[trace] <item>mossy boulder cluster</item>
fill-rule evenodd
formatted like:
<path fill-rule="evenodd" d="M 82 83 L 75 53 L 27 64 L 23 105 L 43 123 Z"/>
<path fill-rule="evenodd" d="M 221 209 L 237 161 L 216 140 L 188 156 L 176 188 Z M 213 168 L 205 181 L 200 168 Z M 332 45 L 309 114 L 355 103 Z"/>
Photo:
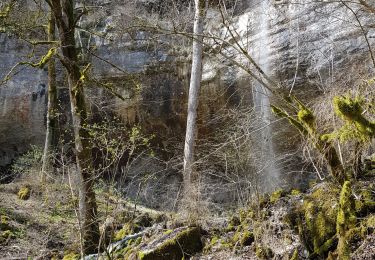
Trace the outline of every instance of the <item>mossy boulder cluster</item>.
<path fill-rule="evenodd" d="M 338 257 L 341 259 L 349 259 L 359 242 L 365 238 L 367 234 L 374 232 L 372 227 L 373 210 L 368 210 L 364 204 L 364 200 L 360 198 L 355 198 L 353 194 L 352 185 L 350 181 L 346 181 L 341 188 L 333 183 L 325 183 L 316 186 L 310 194 L 305 196 L 302 202 L 294 208 L 296 209 L 287 215 L 286 221 L 295 228 L 304 244 L 309 251 L 312 258 L 327 257 Z M 367 202 L 374 202 L 374 195 L 367 197 Z M 364 206 L 367 210 L 364 214 Z M 362 214 L 360 219 L 358 214 Z"/>
<path fill-rule="evenodd" d="M 161 238 L 141 248 L 140 249 L 138 255 L 139 259 L 144 260 L 167 260 L 182 259 L 187 256 L 192 255 L 199 252 L 203 249 L 203 244 L 201 240 L 201 229 L 198 227 L 185 227 L 177 229 L 170 233 L 165 235 Z"/>

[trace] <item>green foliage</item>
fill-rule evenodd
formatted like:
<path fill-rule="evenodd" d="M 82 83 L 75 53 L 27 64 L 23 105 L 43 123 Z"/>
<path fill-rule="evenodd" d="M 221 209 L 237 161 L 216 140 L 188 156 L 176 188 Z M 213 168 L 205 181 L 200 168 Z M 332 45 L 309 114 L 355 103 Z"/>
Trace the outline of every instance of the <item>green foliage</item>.
<path fill-rule="evenodd" d="M 31 168 L 35 167 L 39 167 L 42 160 L 43 152 L 42 148 L 38 146 L 32 145 L 31 144 L 31 149 L 27 152 L 21 156 L 16 159 L 13 163 L 11 167 L 12 172 L 16 174 L 22 174 L 26 173 L 31 170 Z"/>
<path fill-rule="evenodd" d="M 151 142 L 155 135 L 145 135 L 142 131 L 141 127 L 137 126 L 134 126 L 130 128 L 124 125 L 119 119 L 115 118 L 113 119 L 106 119 L 100 123 L 96 123 L 83 126 L 87 129 L 89 136 L 91 148 L 98 153 L 97 159 L 102 159 L 98 168 L 105 169 L 111 167 L 118 167 L 120 161 L 126 153 L 129 163 L 137 155 L 144 153 L 152 154 Z"/>

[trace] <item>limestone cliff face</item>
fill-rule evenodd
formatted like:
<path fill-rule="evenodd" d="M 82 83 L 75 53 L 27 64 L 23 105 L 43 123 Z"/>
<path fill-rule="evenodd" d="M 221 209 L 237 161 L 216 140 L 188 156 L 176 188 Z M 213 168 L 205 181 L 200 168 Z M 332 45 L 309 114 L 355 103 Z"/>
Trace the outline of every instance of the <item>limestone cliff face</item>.
<path fill-rule="evenodd" d="M 351 11 L 340 3 L 329 3 L 335 1 L 318 1 L 302 0 L 298 1 L 282 0 L 248 0 L 243 2 L 237 9 L 238 15 L 233 17 L 232 21 L 237 41 L 247 49 L 255 59 L 262 53 L 265 47 L 260 40 L 265 32 L 268 39 L 270 74 L 278 81 L 282 82 L 284 88 L 290 88 L 296 75 L 297 83 L 307 83 L 319 88 L 325 88 L 331 85 L 350 69 L 349 66 L 355 67 L 358 73 L 371 70 L 373 66 L 364 35 L 355 17 Z M 358 5 L 352 6 L 363 26 L 371 46 L 375 45 L 375 29 L 373 25 L 375 21 L 375 15 L 365 11 Z M 212 32 L 233 43 L 232 37 L 222 25 L 222 20 L 218 11 L 212 10 L 208 13 L 209 26 Z M 212 69 L 219 69 L 229 62 L 206 66 L 207 78 L 215 75 Z M 243 55 L 239 55 L 233 48 L 228 48 L 228 54 L 232 55 L 237 61 L 242 61 L 246 65 L 246 59 Z M 267 19 L 267 28 L 266 32 L 259 30 L 264 18 Z M 235 69 L 239 75 L 244 74 L 242 70 Z M 261 67 L 265 65 L 260 62 Z"/>
<path fill-rule="evenodd" d="M 354 72 L 366 72 L 372 69 L 366 41 L 352 13 L 340 4 L 314 3 L 302 0 L 299 5 L 286 0 L 243 0 L 236 3 L 235 12 L 232 23 L 238 34 L 238 38 L 255 58 L 259 57 L 264 47 L 262 43 L 265 35 L 269 48 L 268 59 L 268 72 L 287 89 L 293 88 L 297 91 L 303 89 L 313 93 L 324 91 L 346 75 Z M 181 134 L 184 130 L 189 73 L 189 57 L 181 58 L 183 51 L 174 52 L 166 37 L 165 44 L 151 45 L 147 34 L 140 32 L 135 35 L 115 35 L 115 21 L 122 17 L 121 6 L 114 6 L 95 28 L 112 41 L 82 33 L 77 38 L 80 46 L 97 45 L 95 52 L 97 57 L 92 57 L 93 73 L 98 78 L 116 83 L 117 89 L 126 99 L 125 101 L 112 97 L 102 89 L 88 90 L 93 108 L 99 105 L 117 113 L 129 124 L 139 123 L 154 131 L 159 131 L 164 135 Z M 0 166 L 9 163 L 11 159 L 28 149 L 29 144 L 41 144 L 44 138 L 46 71 L 24 68 L 0 90 Z M 223 107 L 241 103 L 248 104 L 252 103 L 252 87 L 255 83 L 243 71 L 224 59 L 205 57 L 201 107 L 201 123 L 207 122 L 214 113 Z M 24 44 L 0 33 L 1 79 L 14 64 L 26 57 L 29 51 Z M 210 9 L 207 15 L 207 27 L 210 31 L 229 41 L 233 42 L 221 23 L 220 12 Z M 375 23 L 375 15 L 358 12 L 363 25 Z M 247 64 L 245 58 L 229 47 L 227 51 L 234 60 Z M 375 30 L 370 28 L 367 34 L 370 44 L 374 45 Z M 129 84 L 129 78 L 137 82 L 136 86 Z M 266 26 L 267 30 L 258 30 L 262 26 Z M 110 64 L 102 60 L 109 60 Z"/>
<path fill-rule="evenodd" d="M 30 145 L 37 145 L 43 142 L 45 130 L 45 116 L 47 75 L 46 71 L 27 68 L 20 68 L 18 73 L 4 86 L 0 87 L 0 165 L 7 165 L 12 159 L 30 149 Z M 26 48 L 23 44 L 19 42 L 0 34 L 0 53 L 1 57 L 0 72 L 0 76 L 2 79 L 15 64 L 25 58 L 31 50 Z"/>

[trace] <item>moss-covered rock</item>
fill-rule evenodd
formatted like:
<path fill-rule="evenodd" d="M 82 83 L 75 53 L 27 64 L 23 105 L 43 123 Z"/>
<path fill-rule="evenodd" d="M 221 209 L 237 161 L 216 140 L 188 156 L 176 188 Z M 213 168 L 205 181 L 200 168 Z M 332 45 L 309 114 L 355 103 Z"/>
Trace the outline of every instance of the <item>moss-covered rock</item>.
<path fill-rule="evenodd" d="M 123 225 L 122 229 L 121 229 L 115 233 L 114 238 L 115 241 L 117 241 L 121 240 L 127 236 L 128 235 L 139 232 L 141 229 L 141 227 L 136 224 L 132 222 L 128 222 Z"/>
<path fill-rule="evenodd" d="M 297 208 L 297 212 L 292 216 L 300 222 L 297 224 L 299 233 L 302 240 L 311 253 L 322 256 L 326 254 L 329 250 L 335 246 L 336 223 L 338 208 L 338 203 L 339 191 L 335 186 L 325 184 L 327 185 L 322 185 L 316 188 L 311 195 L 305 197 L 303 203 L 300 208 Z"/>
<path fill-rule="evenodd" d="M 64 255 L 62 260 L 76 260 L 80 259 L 80 254 L 73 252 L 69 252 L 65 254 Z"/>
<path fill-rule="evenodd" d="M 140 249 L 138 255 L 139 259 L 144 260 L 169 260 L 181 259 L 187 255 L 192 255 L 202 250 L 203 246 L 201 239 L 201 232 L 200 228 L 196 227 L 192 227 L 188 228 L 183 228 L 173 232 L 171 234 L 167 235 L 160 239 L 149 244 L 145 247 Z"/>
<path fill-rule="evenodd" d="M 30 198 L 30 191 L 29 187 L 23 187 L 19 190 L 18 194 L 18 198 L 22 200 L 26 200 Z"/>

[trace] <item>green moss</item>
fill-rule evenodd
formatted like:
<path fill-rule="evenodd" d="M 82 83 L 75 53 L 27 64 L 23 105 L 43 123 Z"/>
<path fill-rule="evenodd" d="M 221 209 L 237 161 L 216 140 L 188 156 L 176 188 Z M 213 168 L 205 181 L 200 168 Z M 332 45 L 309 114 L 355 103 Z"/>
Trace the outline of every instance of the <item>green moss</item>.
<path fill-rule="evenodd" d="M 298 260 L 299 259 L 298 250 L 299 249 L 295 249 L 292 256 L 291 255 L 290 260 Z"/>
<path fill-rule="evenodd" d="M 202 250 L 206 253 L 210 251 L 213 247 L 214 246 L 217 244 L 220 238 L 217 236 L 213 236 L 210 241 L 205 247 L 205 248 Z"/>
<path fill-rule="evenodd" d="M 165 235 L 167 235 L 173 232 L 174 231 L 170 229 L 165 231 L 162 233 Z"/>
<path fill-rule="evenodd" d="M 138 232 L 140 229 L 141 228 L 137 225 L 131 222 L 128 222 L 123 225 L 122 229 L 115 233 L 114 238 L 115 241 L 117 241 L 121 240 L 127 236 L 134 233 Z"/>
<path fill-rule="evenodd" d="M 10 230 L 6 230 L 2 232 L 1 231 L 0 240 L 0 244 L 1 244 L 9 239 L 14 238 L 15 236 L 15 234 Z"/>
<path fill-rule="evenodd" d="M 221 248 L 224 249 L 232 249 L 233 248 L 233 244 L 231 242 L 227 242 L 223 240 L 222 242 L 221 240 Z"/>
<path fill-rule="evenodd" d="M 307 132 L 305 128 L 298 120 L 291 116 L 284 110 L 278 107 L 271 105 L 271 109 L 274 114 L 278 117 L 287 119 L 292 126 L 293 126 L 304 135 L 307 133 Z"/>
<path fill-rule="evenodd" d="M 138 245 L 142 242 L 142 237 L 138 237 L 135 241 L 136 242 L 133 244 Z"/>
<path fill-rule="evenodd" d="M 314 125 L 314 123 L 315 119 L 313 114 L 310 110 L 306 108 L 301 108 L 303 109 L 300 109 L 297 115 L 298 119 L 300 122 L 305 124 L 308 128 L 313 129 Z"/>
<path fill-rule="evenodd" d="M 144 251 L 140 251 L 138 254 L 139 259 L 143 260 L 176 259 L 180 259 L 185 255 L 192 255 L 202 250 L 203 246 L 201 240 L 201 235 L 200 228 L 196 227 L 192 227 L 180 232 L 176 236 L 172 238 L 167 240 L 155 248 L 151 250 Z"/>
<path fill-rule="evenodd" d="M 269 200 L 270 200 L 270 203 L 274 203 L 278 201 L 279 199 L 285 195 L 285 191 L 283 189 L 279 189 L 272 193 Z"/>
<path fill-rule="evenodd" d="M 236 215 L 232 215 L 232 216 L 229 221 L 228 224 L 228 226 L 226 228 L 226 232 L 230 232 L 236 230 L 236 227 L 240 225 L 241 223 L 240 218 Z"/>
<path fill-rule="evenodd" d="M 241 220 L 240 219 L 237 215 L 233 215 L 230 219 L 229 221 L 229 225 L 235 226 L 239 226 L 241 224 Z"/>
<path fill-rule="evenodd" d="M 356 220 L 354 201 L 352 194 L 351 184 L 350 181 L 346 181 L 343 186 L 340 195 L 340 206 L 339 211 L 337 215 L 337 232 L 339 240 L 337 251 L 339 259 L 350 259 L 350 242 L 349 244 L 350 236 L 350 230 L 355 228 Z"/>
<path fill-rule="evenodd" d="M 352 98 L 349 96 L 339 96 L 334 98 L 333 102 L 334 104 L 334 109 L 335 113 L 341 117 L 346 123 L 342 128 L 337 131 L 338 138 L 342 141 L 348 141 L 354 138 L 358 140 L 363 142 L 367 142 L 371 140 L 375 135 L 375 122 L 371 122 L 365 117 L 363 113 L 362 102 L 361 98 L 356 97 Z"/>
<path fill-rule="evenodd" d="M 74 252 L 70 252 L 70 253 L 65 254 L 63 258 L 63 260 L 76 260 L 80 259 L 80 255 Z"/>
<path fill-rule="evenodd" d="M 358 116 L 358 115 L 362 114 L 363 110 L 361 106 L 360 101 L 359 99 L 353 99 L 349 97 L 347 97 L 337 96 L 333 98 L 334 109 L 335 113 L 341 117 L 345 120 L 355 120 Z"/>
<path fill-rule="evenodd" d="M 1 215 L 0 218 L 0 230 L 6 230 L 10 228 L 9 225 L 9 217 L 5 215 Z"/>
<path fill-rule="evenodd" d="M 375 228 L 375 215 L 371 215 L 371 216 L 367 218 L 366 222 L 366 226 L 371 228 Z"/>
<path fill-rule="evenodd" d="M 254 235 L 253 233 L 249 231 L 245 231 L 242 235 L 240 241 L 241 246 L 248 246 L 252 244 L 253 243 L 255 238 L 254 239 Z"/>
<path fill-rule="evenodd" d="M 337 234 L 342 234 L 346 232 L 344 231 L 354 227 L 356 222 L 356 218 L 354 206 L 354 199 L 352 195 L 352 192 L 351 185 L 350 181 L 346 181 L 343 186 L 340 195 L 340 206 L 339 211 L 337 217 Z"/>
<path fill-rule="evenodd" d="M 243 209 L 240 209 L 239 212 L 240 221 L 241 223 L 246 222 L 247 218 L 248 218 L 248 214 L 247 210 Z"/>
<path fill-rule="evenodd" d="M 359 200 L 355 200 L 355 210 L 357 215 L 360 216 L 365 216 L 369 214 L 367 213 L 374 212 L 375 212 L 375 204 L 374 197 L 371 191 L 372 187 L 368 188 L 370 189 L 363 189 L 360 193 L 360 198 Z"/>
<path fill-rule="evenodd" d="M 290 217 L 292 222 L 295 221 L 298 223 L 291 223 L 295 226 L 297 226 L 300 236 L 304 243 L 311 253 L 322 256 L 326 254 L 328 248 L 326 243 L 331 244 L 331 239 L 336 233 L 336 221 L 338 209 L 338 198 L 339 190 L 332 186 L 328 185 L 324 185 L 314 190 L 314 192 L 310 195 L 305 197 L 302 206 L 296 209 L 297 212 Z"/>
<path fill-rule="evenodd" d="M 27 187 L 23 187 L 19 190 L 18 194 L 18 198 L 22 200 L 26 200 L 29 199 L 30 195 L 30 189 Z"/>
<path fill-rule="evenodd" d="M 337 243 L 337 240 L 336 235 L 331 238 L 325 241 L 320 247 L 315 250 L 313 255 L 319 255 L 321 256 L 333 249 L 334 249 Z M 311 259 L 311 256 L 310 257 Z"/>
<path fill-rule="evenodd" d="M 262 208 L 263 208 L 268 205 L 270 201 L 270 197 L 269 194 L 265 194 L 261 196 L 260 196 L 258 200 L 259 207 Z"/>
<path fill-rule="evenodd" d="M 261 259 L 272 259 L 273 255 L 274 255 L 271 249 L 267 247 L 259 246 L 257 246 L 255 252 L 257 257 Z"/>
<path fill-rule="evenodd" d="M 219 240 L 219 237 L 215 236 L 211 239 L 210 243 L 211 245 L 215 245 Z"/>
<path fill-rule="evenodd" d="M 301 194 L 301 191 L 296 189 L 293 189 L 290 194 L 293 196 L 297 196 Z"/>

